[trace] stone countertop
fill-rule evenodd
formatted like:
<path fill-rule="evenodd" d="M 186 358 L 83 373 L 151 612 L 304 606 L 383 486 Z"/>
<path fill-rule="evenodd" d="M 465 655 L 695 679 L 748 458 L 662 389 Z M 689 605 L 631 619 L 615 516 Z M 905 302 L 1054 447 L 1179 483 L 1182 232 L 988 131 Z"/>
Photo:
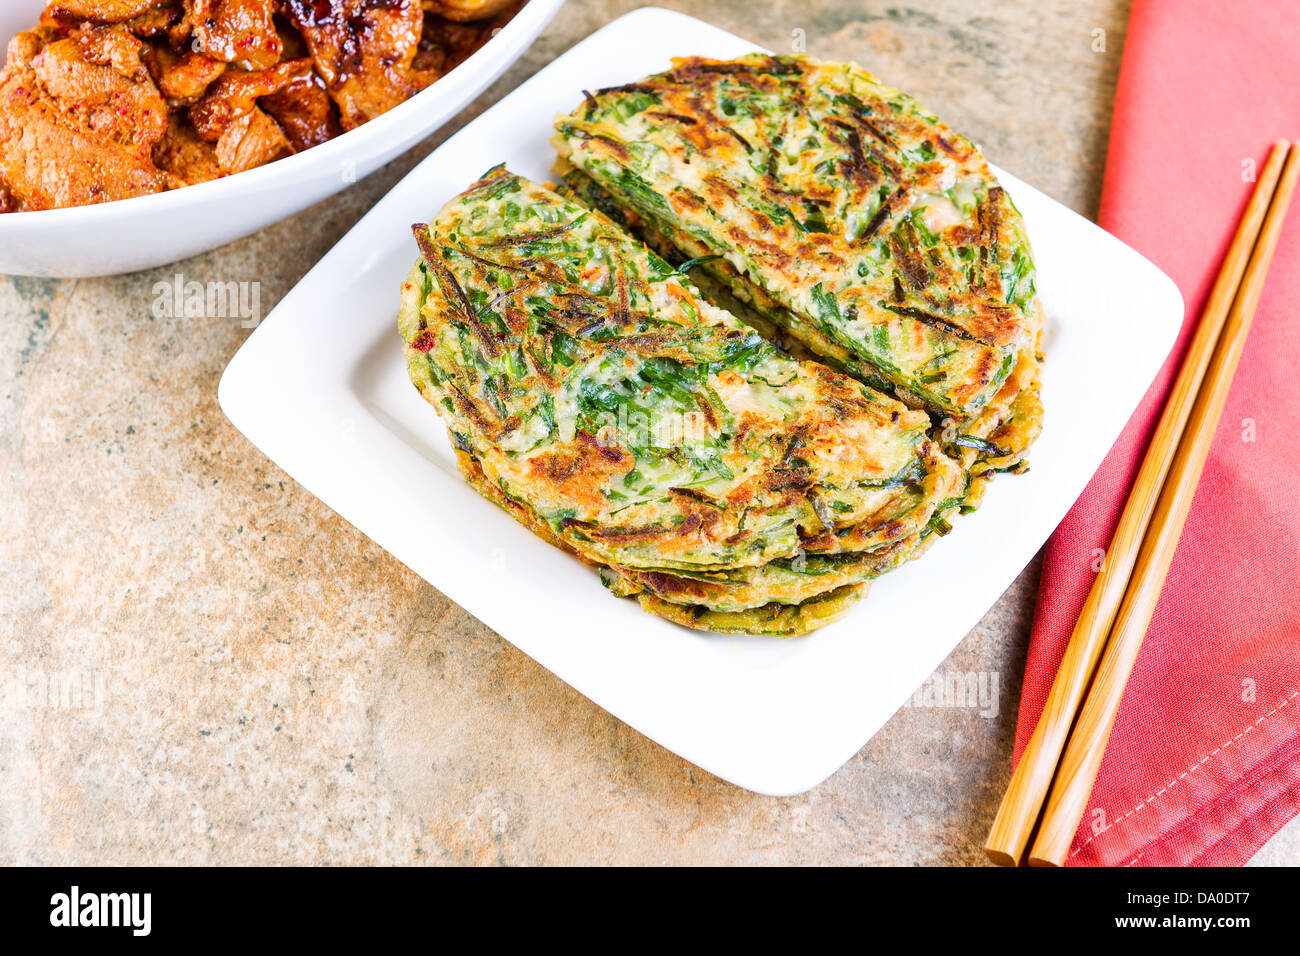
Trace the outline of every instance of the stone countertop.
<path fill-rule="evenodd" d="M 263 314 L 409 169 L 461 125 L 596 27 L 638 5 L 624 0 L 571 0 L 531 50 L 466 113 L 407 155 L 342 194 L 249 238 L 154 272 L 76 282 L 0 277 L 0 634 L 0 864 L 817 863 L 984 863 L 979 847 L 1006 781 L 1039 564 L 1035 560 L 940 668 L 940 675 L 975 673 L 997 681 L 996 708 L 904 708 L 831 779 L 804 795 L 779 799 L 749 793 L 701 771 L 609 716 L 456 606 L 298 486 L 235 431 L 216 404 L 218 377 L 248 333 L 236 319 L 156 319 L 149 310 L 154 283 L 174 278 L 259 282 Z M 1112 98 L 1128 14 L 1126 0 L 721 2 L 664 2 L 781 51 L 802 40 L 813 56 L 855 60 L 913 94 L 982 145 L 991 159 L 1090 217 L 1098 201 Z M 1270 863 L 1296 859 L 1300 836 L 1293 824 L 1259 854 Z"/>

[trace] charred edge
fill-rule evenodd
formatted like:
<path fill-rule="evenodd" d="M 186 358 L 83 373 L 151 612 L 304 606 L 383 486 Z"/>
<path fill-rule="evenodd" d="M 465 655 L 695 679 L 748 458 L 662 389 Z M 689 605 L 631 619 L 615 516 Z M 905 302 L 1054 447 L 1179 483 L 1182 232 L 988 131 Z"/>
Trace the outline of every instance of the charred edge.
<path fill-rule="evenodd" d="M 915 247 L 910 248 L 903 243 L 901 237 L 896 234 L 890 237 L 889 242 L 892 257 L 900 270 L 906 276 L 913 288 L 919 291 L 927 287 L 931 281 L 931 275 L 920 255 L 913 251 Z M 904 226 L 910 226 L 909 222 L 904 219 Z M 916 229 L 911 227 L 914 234 Z M 913 239 L 918 238 L 913 235 Z"/>
<path fill-rule="evenodd" d="M 857 127 L 867 128 L 858 117 L 854 118 L 856 122 L 852 124 L 837 117 L 831 117 L 826 120 L 828 126 L 833 126 L 846 133 L 843 144 L 849 148 L 853 159 L 852 168 L 865 171 L 868 158 Z M 874 149 L 870 149 L 870 158 L 876 160 L 893 178 L 901 178 L 903 171 L 898 162 Z M 873 126 L 867 131 L 879 136 L 879 131 Z M 882 142 L 893 148 L 893 144 L 882 138 Z"/>
<path fill-rule="evenodd" d="M 932 327 L 964 340 L 980 344 L 986 344 L 967 330 L 944 318 L 915 308 L 885 304 L 884 308 L 897 314 L 914 319 Z"/>
<path fill-rule="evenodd" d="M 576 221 L 563 223 L 548 230 L 524 233 L 503 238 L 484 243 L 485 247 L 492 248 L 509 247 L 543 241 L 562 235 L 570 230 L 576 225 Z"/>
<path fill-rule="evenodd" d="M 580 304 L 567 305 L 562 308 L 553 308 L 548 311 L 547 317 L 540 320 L 546 324 L 583 338 L 610 322 L 618 323 L 623 322 L 617 311 L 619 307 L 603 299 L 588 298 L 582 295 Z M 584 305 L 596 306 L 597 310 L 587 309 Z M 627 322 L 632 321 L 629 314 Z M 557 317 L 564 321 L 555 321 Z"/>
<path fill-rule="evenodd" d="M 464 415 L 472 420 L 481 430 L 490 435 L 494 429 L 493 423 L 486 418 L 480 406 L 467 396 L 462 389 L 453 383 L 448 386 L 454 401 Z"/>
<path fill-rule="evenodd" d="M 619 447 L 611 445 L 601 441 L 594 435 L 586 431 L 578 431 L 575 437 L 578 443 L 594 454 L 612 463 L 618 463 L 624 460 L 626 453 Z M 577 466 L 581 467 L 582 462 L 578 461 Z"/>
<path fill-rule="evenodd" d="M 725 132 L 734 138 L 749 154 L 753 154 L 753 148 L 749 142 L 738 132 L 729 126 L 724 127 Z"/>
<path fill-rule="evenodd" d="M 856 171 L 865 170 L 867 159 L 862 146 L 861 138 L 857 129 L 845 121 L 833 117 L 827 119 L 827 124 L 841 131 L 844 137 L 840 144 L 849 148 L 851 159 L 850 167 Z"/>
<path fill-rule="evenodd" d="M 681 487 L 671 487 L 667 490 L 672 494 L 710 507 L 722 509 L 724 506 L 710 496 L 696 489 Z"/>
<path fill-rule="evenodd" d="M 986 386 L 992 381 L 995 372 L 1001 364 L 1001 356 L 993 352 L 988 352 L 982 356 L 972 378 L 973 382 L 977 382 L 981 387 Z"/>
<path fill-rule="evenodd" d="M 810 536 L 806 534 L 800 528 L 800 547 L 807 552 L 813 552 L 828 551 L 834 548 L 840 542 L 837 536 L 831 529 L 826 529 L 816 535 Z"/>
<path fill-rule="evenodd" d="M 591 523 L 572 519 L 564 519 L 561 525 L 567 528 L 574 527 L 591 537 L 608 543 L 619 544 L 630 544 L 677 536 L 683 536 L 698 530 L 702 523 L 702 518 L 697 514 L 690 514 L 681 525 L 670 528 L 651 526 L 636 528 L 602 528 Z"/>
<path fill-rule="evenodd" d="M 882 143 L 891 148 L 896 148 L 896 145 L 876 124 L 862 116 L 855 115 L 853 120 L 871 135 Z"/>
<path fill-rule="evenodd" d="M 992 186 L 988 191 L 986 200 L 978 204 L 976 212 L 979 231 L 980 262 L 981 268 L 979 291 L 1000 288 L 1000 282 L 994 255 L 1001 223 L 998 202 L 1003 194 L 1002 187 Z"/>
<path fill-rule="evenodd" d="M 876 233 L 892 214 L 896 201 L 902 197 L 903 191 L 900 187 L 896 192 L 883 202 L 862 233 L 855 242 L 861 243 L 871 240 Z"/>
<path fill-rule="evenodd" d="M 689 116 L 677 113 L 665 111 L 650 111 L 645 115 L 657 118 L 673 121 L 689 126 L 693 126 L 698 124 L 698 120 Z"/>
<path fill-rule="evenodd" d="M 569 124 L 562 128 L 567 134 L 584 141 L 596 141 L 604 143 L 619 159 L 624 161 L 628 160 L 629 156 L 626 144 L 610 136 L 591 132 Z"/>
<path fill-rule="evenodd" d="M 792 491 L 804 496 L 813 486 L 812 477 L 803 469 L 773 468 L 765 477 L 763 483 L 764 487 L 772 492 L 783 491 Z"/>
<path fill-rule="evenodd" d="M 504 163 L 500 163 L 490 169 L 479 179 L 461 194 L 460 200 L 471 198 L 477 193 L 494 185 L 503 177 L 516 177 L 507 170 Z"/>
<path fill-rule="evenodd" d="M 616 282 L 618 294 L 617 305 L 612 317 L 616 324 L 622 326 L 629 326 L 632 321 L 630 298 L 627 277 L 623 269 L 618 269 Z"/>
<path fill-rule="evenodd" d="M 897 144 L 874 123 L 862 116 L 853 117 L 856 124 L 874 138 L 892 150 L 897 150 Z M 882 156 L 873 149 L 872 154 L 889 168 L 891 173 L 899 174 L 902 168 L 895 160 Z"/>
<path fill-rule="evenodd" d="M 718 586 L 692 579 L 686 579 L 662 572 L 650 570 L 634 570 L 629 572 L 636 581 L 645 585 L 662 597 L 666 595 L 683 596 L 700 599 L 719 592 Z"/>
<path fill-rule="evenodd" d="M 499 262 L 480 256 L 461 247 L 457 252 L 488 270 L 498 269 L 503 271 L 527 274 L 529 270 L 523 267 Z M 535 278 L 524 281 L 536 282 Z M 512 292 L 521 288 L 517 285 Z"/>
<path fill-rule="evenodd" d="M 619 94 L 639 92 L 654 94 L 659 94 L 663 91 L 652 85 L 638 82 L 598 89 L 594 95 L 596 97 L 615 94 Z"/>
<path fill-rule="evenodd" d="M 800 427 L 791 434 L 779 464 L 783 468 L 798 450 L 805 446 L 806 440 L 806 428 Z"/>
<path fill-rule="evenodd" d="M 414 230 L 417 243 L 425 262 L 437 276 L 445 291 L 450 290 L 465 319 L 470 325 L 490 357 L 494 358 L 499 357 L 504 347 L 503 340 L 482 322 L 459 283 L 444 263 L 439 252 L 428 236 L 427 226 L 416 226 Z"/>
<path fill-rule="evenodd" d="M 686 81 L 700 75 L 718 74 L 725 75 L 778 75 L 782 76 L 801 75 L 805 71 L 796 63 L 784 62 L 774 57 L 752 63 L 716 62 L 695 58 L 688 59 L 673 69 L 670 74 L 675 80 Z"/>
<path fill-rule="evenodd" d="M 696 397 L 697 403 L 703 414 L 710 429 L 717 429 L 719 424 L 712 405 L 705 396 L 697 393 Z"/>

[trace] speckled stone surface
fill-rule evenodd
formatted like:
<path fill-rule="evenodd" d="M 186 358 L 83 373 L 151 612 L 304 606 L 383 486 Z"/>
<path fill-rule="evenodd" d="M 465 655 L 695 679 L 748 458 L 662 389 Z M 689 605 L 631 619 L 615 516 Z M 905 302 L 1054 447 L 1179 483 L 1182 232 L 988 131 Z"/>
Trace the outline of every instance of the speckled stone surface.
<path fill-rule="evenodd" d="M 0 278 L 0 662 L 0 863 L 525 863 L 983 863 L 979 847 L 1005 782 L 1039 565 L 1034 561 L 939 670 L 998 677 L 996 716 L 971 708 L 904 708 L 845 766 L 815 790 L 786 800 L 757 796 L 704 773 L 606 714 L 465 613 L 308 494 L 240 437 L 216 405 L 216 382 L 248 332 L 236 319 L 156 319 L 150 312 L 152 284 L 181 272 L 187 279 L 260 282 L 264 312 L 407 170 L 459 126 L 569 46 L 636 3 L 571 0 L 536 45 L 471 109 L 419 148 L 343 194 L 250 238 L 152 273 L 70 282 Z M 667 3 L 780 50 L 802 41 L 814 56 L 855 59 L 918 97 L 985 147 L 990 158 L 1087 215 L 1095 213 L 1127 10 L 1124 0 L 896 3 L 828 0 Z M 1260 853 L 1260 862 L 1295 862 L 1300 833 L 1293 824 Z"/>

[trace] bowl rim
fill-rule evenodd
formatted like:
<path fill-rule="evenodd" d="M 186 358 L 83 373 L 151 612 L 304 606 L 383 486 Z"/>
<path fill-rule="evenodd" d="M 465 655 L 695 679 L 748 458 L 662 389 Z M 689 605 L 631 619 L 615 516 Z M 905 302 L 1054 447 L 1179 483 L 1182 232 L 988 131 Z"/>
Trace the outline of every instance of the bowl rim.
<path fill-rule="evenodd" d="M 406 125 L 421 126 L 421 135 L 400 148 L 402 153 L 421 138 L 435 132 L 449 117 L 435 113 L 439 118 L 422 127 L 416 119 L 427 108 L 438 109 L 430 94 L 448 99 L 448 83 L 453 87 L 471 85 L 479 74 L 479 65 L 513 43 L 518 44 L 521 53 L 529 47 L 566 0 L 528 0 L 524 7 L 494 36 L 462 62 L 425 89 L 367 123 L 299 153 L 254 168 L 206 182 L 150 194 L 101 203 L 0 214 L 0 233 L 15 233 L 27 227 L 47 228 L 73 222 L 80 227 L 102 226 L 123 215 L 163 214 L 192 204 L 215 203 L 272 186 L 276 179 L 318 174 L 323 166 L 340 165 L 347 155 L 360 149 L 368 154 L 383 152 L 384 143 L 401 138 L 388 136 L 391 131 Z M 368 140 L 376 144 L 376 149 L 366 150 L 360 145 Z M 452 110 L 464 109 L 473 99 L 458 103 Z M 342 185 L 335 193 L 355 183 L 341 179 Z"/>

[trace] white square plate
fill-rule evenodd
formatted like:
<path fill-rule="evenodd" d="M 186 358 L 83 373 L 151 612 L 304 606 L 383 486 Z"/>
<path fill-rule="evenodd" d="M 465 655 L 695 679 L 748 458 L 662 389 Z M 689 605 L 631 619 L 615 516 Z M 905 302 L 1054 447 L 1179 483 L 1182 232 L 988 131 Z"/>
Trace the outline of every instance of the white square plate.
<path fill-rule="evenodd" d="M 431 219 L 443 203 L 502 160 L 516 173 L 545 181 L 552 163 L 551 120 L 581 102 L 581 91 L 620 84 L 666 68 L 674 55 L 737 56 L 755 45 L 687 16 L 648 7 L 625 16 L 587 38 L 459 132 L 409 174 L 286 296 L 235 356 L 220 382 L 219 401 L 232 422 L 279 466 L 409 567 L 566 682 L 646 735 L 714 774 L 761 793 L 792 794 L 815 786 L 854 754 L 945 658 L 1036 553 L 1096 470 L 1172 346 L 1184 309 L 1174 283 L 1130 248 L 1013 176 L 997 173 L 1023 213 L 1033 243 L 1048 322 L 1043 394 L 1047 427 L 1032 450 L 1030 472 L 994 482 L 982 506 L 923 557 L 876 582 L 867 599 L 840 621 L 806 637 L 786 640 L 718 636 L 676 627 L 606 593 L 590 570 L 541 541 L 470 489 L 459 476 L 444 426 L 408 381 L 396 321 L 400 284 L 418 254 L 408 226 Z"/>

